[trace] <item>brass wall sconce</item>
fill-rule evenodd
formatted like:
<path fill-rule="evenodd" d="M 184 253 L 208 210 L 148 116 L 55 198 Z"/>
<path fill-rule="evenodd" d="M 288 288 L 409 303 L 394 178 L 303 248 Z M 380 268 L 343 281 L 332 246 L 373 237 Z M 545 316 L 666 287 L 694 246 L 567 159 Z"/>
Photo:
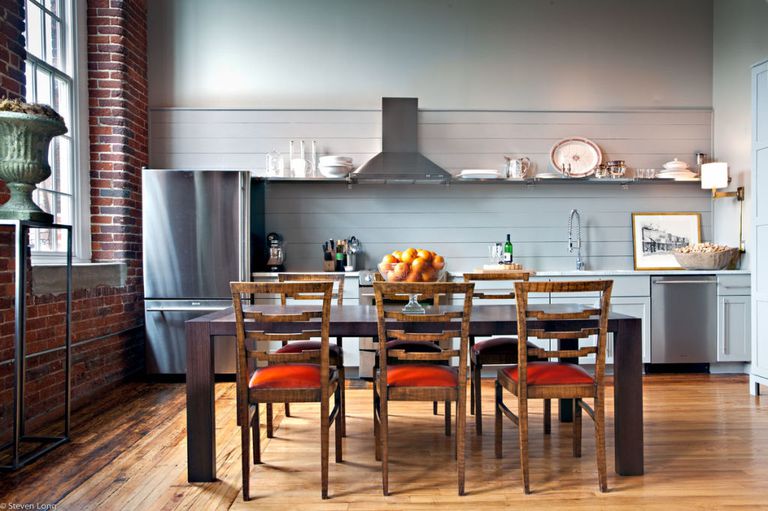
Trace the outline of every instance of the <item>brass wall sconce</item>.
<path fill-rule="evenodd" d="M 701 164 L 701 189 L 712 189 L 712 198 L 717 199 L 731 197 L 735 198 L 739 203 L 739 252 L 745 253 L 745 247 L 743 237 L 743 206 L 745 195 L 745 190 L 743 186 L 737 187 L 736 191 L 718 191 L 718 189 L 727 188 L 731 180 L 728 174 L 728 164 L 724 162 L 713 162 Z"/>

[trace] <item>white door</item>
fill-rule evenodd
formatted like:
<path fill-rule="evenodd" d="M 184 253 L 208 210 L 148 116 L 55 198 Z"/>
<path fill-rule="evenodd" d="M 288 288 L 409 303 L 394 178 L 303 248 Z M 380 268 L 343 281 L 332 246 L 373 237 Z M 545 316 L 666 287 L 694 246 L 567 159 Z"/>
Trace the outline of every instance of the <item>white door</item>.
<path fill-rule="evenodd" d="M 752 312 L 752 360 L 750 382 L 750 392 L 756 395 L 759 391 L 758 384 L 768 385 L 768 60 L 753 67 L 752 73 L 753 83 L 752 95 L 753 121 L 753 136 L 752 187 L 753 225 Z"/>

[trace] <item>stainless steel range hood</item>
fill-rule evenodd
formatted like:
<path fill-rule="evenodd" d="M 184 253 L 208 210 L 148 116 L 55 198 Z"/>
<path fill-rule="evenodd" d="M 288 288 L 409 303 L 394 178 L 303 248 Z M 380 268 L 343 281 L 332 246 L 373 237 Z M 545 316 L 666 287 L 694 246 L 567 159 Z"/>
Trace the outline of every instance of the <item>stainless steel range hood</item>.
<path fill-rule="evenodd" d="M 437 184 L 449 182 L 452 175 L 418 152 L 418 98 L 382 98 L 382 152 L 363 164 L 350 176 L 353 182 L 366 183 L 414 184 L 419 183 Z"/>

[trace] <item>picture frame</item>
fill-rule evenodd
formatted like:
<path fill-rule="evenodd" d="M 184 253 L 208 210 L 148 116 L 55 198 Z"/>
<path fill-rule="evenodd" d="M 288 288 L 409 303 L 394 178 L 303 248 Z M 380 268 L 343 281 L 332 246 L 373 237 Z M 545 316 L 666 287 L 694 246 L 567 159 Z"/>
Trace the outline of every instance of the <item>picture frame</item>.
<path fill-rule="evenodd" d="M 701 214 L 697 212 L 634 212 L 632 216 L 633 261 L 635 270 L 677 270 L 682 268 L 673 255 L 673 249 L 701 242 Z"/>

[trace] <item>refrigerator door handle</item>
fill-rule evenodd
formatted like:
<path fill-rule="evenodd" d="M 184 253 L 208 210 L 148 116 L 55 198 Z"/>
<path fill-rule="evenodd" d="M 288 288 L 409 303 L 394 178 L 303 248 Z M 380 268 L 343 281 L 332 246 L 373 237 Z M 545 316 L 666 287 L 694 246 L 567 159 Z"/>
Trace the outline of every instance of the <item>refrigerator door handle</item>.
<path fill-rule="evenodd" d="M 231 307 L 226 306 L 214 307 L 196 307 L 193 306 L 189 307 L 151 307 L 144 309 L 148 312 L 213 312 L 226 310 Z"/>

